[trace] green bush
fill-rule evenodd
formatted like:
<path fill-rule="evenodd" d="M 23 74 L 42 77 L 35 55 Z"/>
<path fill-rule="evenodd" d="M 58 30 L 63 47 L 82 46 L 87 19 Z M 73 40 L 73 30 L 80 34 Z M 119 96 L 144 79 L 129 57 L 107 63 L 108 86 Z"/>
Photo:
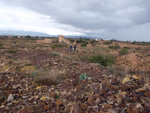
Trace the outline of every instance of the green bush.
<path fill-rule="evenodd" d="M 88 42 L 81 39 L 79 40 L 77 40 L 76 43 L 87 43 L 88 45 Z"/>
<path fill-rule="evenodd" d="M 116 46 L 109 46 L 110 49 L 119 49 L 121 47 L 118 45 L 114 45 Z"/>
<path fill-rule="evenodd" d="M 98 54 L 100 55 L 95 55 L 91 56 L 90 61 L 94 63 L 99 63 L 104 66 L 110 66 L 114 64 L 115 60 L 113 56 L 109 55 L 102 55 Z"/>
<path fill-rule="evenodd" d="M 91 40 L 90 43 L 94 43 L 99 42 L 95 40 Z"/>
<path fill-rule="evenodd" d="M 72 43 L 76 41 L 74 39 L 70 39 L 71 44 Z"/>
<path fill-rule="evenodd" d="M 86 47 L 87 45 L 87 43 L 83 43 L 79 46 Z"/>
<path fill-rule="evenodd" d="M 56 44 L 52 44 L 51 47 L 53 49 L 58 48 L 67 47 L 67 45 L 65 44 L 54 43 Z"/>
<path fill-rule="evenodd" d="M 112 44 L 112 42 L 110 41 L 106 41 L 102 43 L 106 45 Z"/>
<path fill-rule="evenodd" d="M 119 51 L 120 55 L 125 55 L 129 53 L 127 48 L 126 50 L 125 48 L 121 50 L 120 49 L 120 53 Z"/>

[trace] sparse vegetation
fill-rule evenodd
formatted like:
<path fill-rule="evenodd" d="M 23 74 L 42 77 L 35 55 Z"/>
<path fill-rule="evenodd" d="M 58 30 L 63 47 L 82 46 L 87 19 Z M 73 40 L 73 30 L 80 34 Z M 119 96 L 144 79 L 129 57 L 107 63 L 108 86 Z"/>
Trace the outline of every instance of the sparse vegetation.
<path fill-rule="evenodd" d="M 0 47 L 4 46 L 2 45 L 4 44 L 0 43 Z"/>
<path fill-rule="evenodd" d="M 115 43 L 116 44 L 108 47 L 111 49 L 119 49 L 121 47 L 119 45 Z"/>
<path fill-rule="evenodd" d="M 94 63 L 99 63 L 104 66 L 110 66 L 114 64 L 115 62 L 115 60 L 113 56 L 109 55 L 102 55 L 98 54 L 100 55 L 94 55 L 90 57 L 90 61 Z"/>
<path fill-rule="evenodd" d="M 103 44 L 108 45 L 112 44 L 112 42 L 110 41 L 104 41 Z"/>
<path fill-rule="evenodd" d="M 120 55 L 125 55 L 129 53 L 128 50 L 129 49 L 122 48 L 124 49 L 120 50 L 119 54 L 120 52 Z"/>
<path fill-rule="evenodd" d="M 113 56 L 109 55 L 103 55 L 100 54 L 96 55 L 84 56 L 79 59 L 84 60 L 85 60 L 89 61 L 93 63 L 99 63 L 103 66 L 112 66 L 115 62 L 115 60 Z"/>
<path fill-rule="evenodd" d="M 87 45 L 87 43 L 83 43 L 79 46 L 84 47 L 88 46 Z"/>
<path fill-rule="evenodd" d="M 129 49 L 127 50 L 131 49 L 128 47 L 124 47 L 124 49 Z"/>
<path fill-rule="evenodd" d="M 71 44 L 72 43 L 76 41 L 74 39 L 70 39 Z"/>
<path fill-rule="evenodd" d="M 51 57 L 55 57 L 60 55 L 56 53 L 52 53 L 48 55 Z"/>
<path fill-rule="evenodd" d="M 15 49 L 11 49 L 7 50 L 7 53 L 16 53 L 18 51 Z"/>
<path fill-rule="evenodd" d="M 69 47 L 65 44 L 59 43 L 55 43 L 51 45 L 52 50 L 53 49 L 65 47 Z"/>

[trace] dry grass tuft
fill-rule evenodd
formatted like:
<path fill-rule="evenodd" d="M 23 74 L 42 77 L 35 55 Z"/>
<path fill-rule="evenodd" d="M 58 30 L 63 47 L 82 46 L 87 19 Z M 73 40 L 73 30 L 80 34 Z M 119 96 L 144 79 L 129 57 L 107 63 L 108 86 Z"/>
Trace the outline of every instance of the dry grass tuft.
<path fill-rule="evenodd" d="M 40 85 L 50 85 L 54 84 L 54 85 L 59 83 L 66 78 L 66 71 L 57 69 L 55 68 L 54 68 L 50 70 L 42 69 L 41 69 L 36 72 L 35 81 L 37 83 Z"/>

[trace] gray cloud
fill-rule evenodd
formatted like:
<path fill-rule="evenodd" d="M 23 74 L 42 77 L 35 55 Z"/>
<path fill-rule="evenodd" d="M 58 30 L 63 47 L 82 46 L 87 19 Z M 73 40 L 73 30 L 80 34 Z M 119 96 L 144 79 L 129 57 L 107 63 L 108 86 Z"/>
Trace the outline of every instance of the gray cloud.
<path fill-rule="evenodd" d="M 143 29 L 143 27 L 138 27 L 141 26 L 145 26 L 148 30 L 150 27 L 149 25 L 150 21 L 150 13 L 149 15 L 150 7 L 150 1 L 148 0 L 3 0 L 2 3 L 13 8 L 16 7 L 22 7 L 33 11 L 39 13 L 46 15 L 51 16 L 54 21 L 61 24 L 68 25 L 73 27 L 78 31 L 88 34 L 94 33 L 98 36 L 111 37 L 117 36 L 116 37 L 121 40 L 122 36 L 119 32 L 119 31 L 123 34 L 127 34 L 129 28 L 131 31 L 133 27 L 133 32 L 137 32 L 141 29 Z M 143 34 L 145 33 L 142 33 L 144 37 L 149 37 Z M 130 32 L 129 35 L 134 36 Z M 136 26 L 139 29 L 135 29 Z M 140 31 L 144 32 L 143 30 Z"/>

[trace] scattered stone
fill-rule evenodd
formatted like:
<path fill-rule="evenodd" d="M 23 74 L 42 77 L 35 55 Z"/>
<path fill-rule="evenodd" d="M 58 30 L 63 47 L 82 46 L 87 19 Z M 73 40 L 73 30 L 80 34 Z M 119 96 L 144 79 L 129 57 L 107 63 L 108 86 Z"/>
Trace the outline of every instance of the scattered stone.
<path fill-rule="evenodd" d="M 21 85 L 19 84 L 15 85 L 12 86 L 13 89 L 17 89 L 21 87 Z"/>
<path fill-rule="evenodd" d="M 56 102 L 57 107 L 58 106 L 62 104 L 64 102 L 62 100 L 58 99 Z"/>
<path fill-rule="evenodd" d="M 7 102 L 12 102 L 14 99 L 14 95 L 13 94 L 9 94 L 8 99 L 7 97 Z"/>
<path fill-rule="evenodd" d="M 44 96 L 40 98 L 41 101 L 45 101 L 50 100 L 50 97 L 48 97 Z"/>
<path fill-rule="evenodd" d="M 136 105 L 136 109 L 140 112 L 143 112 L 144 110 L 143 106 L 139 103 Z"/>
<path fill-rule="evenodd" d="M 80 108 L 84 110 L 88 108 L 88 105 L 83 103 L 82 102 L 80 106 L 82 107 Z"/>
<path fill-rule="evenodd" d="M 108 109 L 112 109 L 112 106 L 106 103 L 102 104 L 102 109 L 103 107 L 104 111 L 108 111 Z"/>
<path fill-rule="evenodd" d="M 82 113 L 82 111 L 79 105 L 80 104 L 75 102 L 71 103 L 72 102 L 68 103 L 68 104 L 65 108 L 64 113 Z"/>
<path fill-rule="evenodd" d="M 130 81 L 129 75 L 128 75 L 122 80 L 122 84 L 124 84 Z"/>

